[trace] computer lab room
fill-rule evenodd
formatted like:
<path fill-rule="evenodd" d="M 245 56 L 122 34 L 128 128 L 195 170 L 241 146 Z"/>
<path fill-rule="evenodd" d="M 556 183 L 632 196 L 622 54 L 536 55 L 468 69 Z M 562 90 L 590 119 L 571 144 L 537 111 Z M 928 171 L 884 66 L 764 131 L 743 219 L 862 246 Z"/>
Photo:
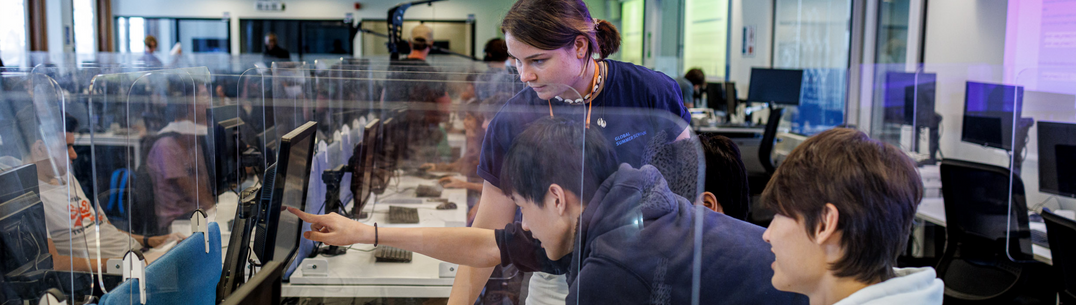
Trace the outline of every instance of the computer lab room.
<path fill-rule="evenodd" d="M 0 0 L 0 305 L 291 304 L 429 305 L 724 304 L 882 305 L 891 304 L 1076 304 L 1076 0 Z"/>

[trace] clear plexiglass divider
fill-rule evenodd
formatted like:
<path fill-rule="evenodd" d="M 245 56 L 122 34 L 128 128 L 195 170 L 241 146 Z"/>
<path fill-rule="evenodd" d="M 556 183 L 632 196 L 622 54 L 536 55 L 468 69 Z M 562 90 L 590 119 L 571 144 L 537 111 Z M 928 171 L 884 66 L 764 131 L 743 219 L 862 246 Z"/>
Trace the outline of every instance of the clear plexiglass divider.
<path fill-rule="evenodd" d="M 25 69 L 5 69 L 0 72 L 0 184 L 0 221 L 4 229 L 1 238 L 4 245 L 3 280 L 0 284 L 0 302 L 7 304 L 36 303 L 41 298 L 51 296 L 57 300 L 72 302 L 88 300 L 89 296 L 100 295 L 99 274 L 91 259 L 98 258 L 93 247 L 95 223 L 101 216 L 76 186 L 70 163 L 76 156 L 68 153 L 71 135 L 64 136 L 69 121 L 64 118 L 64 95 L 57 82 L 44 73 L 34 73 Z"/>

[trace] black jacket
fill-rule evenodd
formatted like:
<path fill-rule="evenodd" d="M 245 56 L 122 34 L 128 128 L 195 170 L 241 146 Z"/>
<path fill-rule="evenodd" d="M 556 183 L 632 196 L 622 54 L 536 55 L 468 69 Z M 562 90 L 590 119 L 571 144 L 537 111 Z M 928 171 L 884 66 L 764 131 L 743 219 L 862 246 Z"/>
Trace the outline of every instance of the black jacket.
<path fill-rule="evenodd" d="M 807 298 L 802 295 L 777 291 L 771 284 L 773 255 L 768 244 L 762 240 L 763 228 L 707 209 L 700 214 L 688 200 L 672 193 L 658 170 L 648 165 L 636 170 L 625 164 L 603 183 L 580 217 L 576 246 L 571 256 L 556 262 L 548 260 L 539 244 L 517 223 L 495 233 L 502 252 L 502 265 L 512 263 L 524 271 L 541 271 L 567 275 L 569 290 L 566 304 L 692 304 L 693 271 L 698 267 L 700 272 L 700 304 L 808 304 Z M 695 217 L 702 217 L 701 265 L 694 264 Z"/>

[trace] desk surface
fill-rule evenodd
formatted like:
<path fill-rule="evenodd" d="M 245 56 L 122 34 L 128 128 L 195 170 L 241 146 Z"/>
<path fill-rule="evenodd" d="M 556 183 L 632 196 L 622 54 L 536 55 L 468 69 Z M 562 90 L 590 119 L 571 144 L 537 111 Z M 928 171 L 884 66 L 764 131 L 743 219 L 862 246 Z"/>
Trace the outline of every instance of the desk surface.
<path fill-rule="evenodd" d="M 305 276 L 300 266 L 290 278 L 290 283 L 285 283 L 282 288 L 282 295 L 286 297 L 427 297 L 448 298 L 454 278 L 442 278 L 438 275 L 441 261 L 415 252 L 411 263 L 376 263 L 372 252 L 364 252 L 374 248 L 370 245 L 354 245 L 343 255 L 332 257 L 319 256 L 313 259 L 326 260 L 329 272 L 327 276 Z M 435 184 L 434 180 L 426 180 L 404 175 L 398 186 L 394 184 L 382 195 L 363 209 L 368 213 L 372 212 L 370 219 L 359 220 L 365 223 L 377 222 L 379 227 L 443 227 L 464 226 L 466 222 L 466 189 L 444 189 L 441 197 L 457 204 L 457 210 L 435 210 L 439 202 L 424 202 L 420 204 L 390 204 L 382 201 L 405 198 L 414 198 L 414 188 L 420 184 Z M 390 205 L 418 208 L 420 224 L 389 224 L 385 221 Z M 398 190 L 404 190 L 397 194 L 392 194 Z"/>
<path fill-rule="evenodd" d="M 924 198 L 918 208 L 916 215 L 917 217 L 941 226 L 946 226 L 945 206 L 942 198 Z M 1048 264 L 1052 264 L 1052 256 L 1049 248 L 1033 244 L 1032 249 L 1034 257 L 1037 260 Z M 1045 224 L 1040 222 L 1031 222 L 1029 225 L 1030 229 L 1044 232 L 1046 231 Z"/>

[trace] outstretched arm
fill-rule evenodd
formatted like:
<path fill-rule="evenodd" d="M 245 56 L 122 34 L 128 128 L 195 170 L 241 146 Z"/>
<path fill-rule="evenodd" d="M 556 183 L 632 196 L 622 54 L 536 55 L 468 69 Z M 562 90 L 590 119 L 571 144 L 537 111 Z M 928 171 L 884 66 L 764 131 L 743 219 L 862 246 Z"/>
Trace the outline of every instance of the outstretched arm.
<path fill-rule="evenodd" d="M 474 228 L 394 228 L 378 227 L 375 234 L 374 227 L 347 218 L 334 213 L 326 215 L 314 215 L 289 207 L 289 211 L 312 225 L 310 231 L 304 233 L 305 238 L 331 245 L 370 244 L 386 245 L 420 253 L 443 261 L 477 267 L 493 267 L 500 263 L 500 252 L 495 239 L 494 230 Z"/>

